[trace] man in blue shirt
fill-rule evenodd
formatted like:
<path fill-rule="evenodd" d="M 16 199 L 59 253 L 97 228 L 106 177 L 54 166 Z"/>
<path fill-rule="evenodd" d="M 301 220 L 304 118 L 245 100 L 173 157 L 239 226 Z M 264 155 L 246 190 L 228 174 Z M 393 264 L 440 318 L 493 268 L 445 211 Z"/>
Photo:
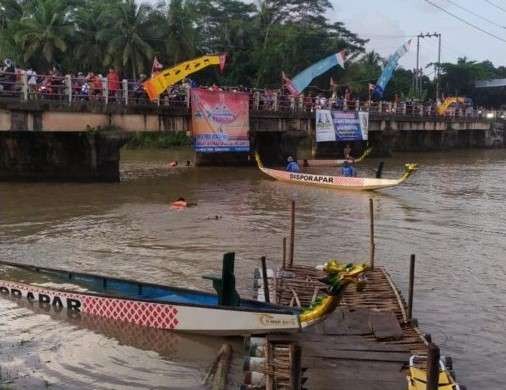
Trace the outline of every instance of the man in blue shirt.
<path fill-rule="evenodd" d="M 288 164 L 286 168 L 286 171 L 290 172 L 294 172 L 296 173 L 300 172 L 300 168 L 297 162 L 290 156 L 287 158 Z"/>
<path fill-rule="evenodd" d="M 354 167 L 352 166 L 348 160 L 345 160 L 342 167 L 341 172 L 342 176 L 349 177 L 355 177 L 356 175 L 356 171 Z"/>

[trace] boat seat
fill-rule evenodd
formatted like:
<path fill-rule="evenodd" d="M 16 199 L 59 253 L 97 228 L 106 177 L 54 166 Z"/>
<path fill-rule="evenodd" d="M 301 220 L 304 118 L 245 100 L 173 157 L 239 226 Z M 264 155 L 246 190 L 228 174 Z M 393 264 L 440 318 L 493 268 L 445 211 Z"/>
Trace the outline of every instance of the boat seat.
<path fill-rule="evenodd" d="M 240 297 L 235 288 L 235 280 L 234 269 L 235 253 L 231 252 L 232 253 L 226 253 L 223 258 L 222 274 L 221 278 L 217 275 L 206 275 L 202 276 L 204 279 L 211 280 L 214 288 L 218 296 L 218 304 L 225 306 L 240 306 Z"/>

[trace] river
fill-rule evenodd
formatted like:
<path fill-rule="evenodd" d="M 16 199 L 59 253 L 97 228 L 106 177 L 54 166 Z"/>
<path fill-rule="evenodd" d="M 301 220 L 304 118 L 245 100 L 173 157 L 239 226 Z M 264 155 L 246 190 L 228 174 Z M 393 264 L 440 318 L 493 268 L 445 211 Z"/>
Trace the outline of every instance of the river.
<path fill-rule="evenodd" d="M 236 271 L 240 294 L 250 297 L 252 292 L 252 272 L 264 254 L 272 266 L 280 263 L 282 238 L 288 233 L 289 200 L 294 198 L 297 204 L 295 262 L 317 264 L 336 258 L 345 261 L 363 262 L 368 260 L 368 199 L 372 196 L 375 202 L 377 263 L 385 266 L 406 297 L 410 253 L 417 255 L 414 306 L 414 314 L 424 331 L 431 334 L 443 353 L 452 356 L 459 381 L 471 388 L 503 390 L 506 380 L 505 357 L 506 287 L 504 178 L 506 174 L 506 151 L 457 151 L 444 153 L 400 154 L 385 160 L 384 177 L 399 177 L 404 162 L 418 162 L 420 170 L 401 187 L 374 193 L 339 192 L 280 183 L 263 176 L 254 168 L 167 168 L 167 161 L 187 158 L 188 151 L 142 151 L 122 152 L 121 182 L 116 184 L 0 183 L 0 247 L 3 260 L 36 264 L 209 290 L 211 285 L 201 277 L 220 270 L 222 253 L 236 251 Z M 18 388 L 95 388 L 99 389 L 194 388 L 202 381 L 208 366 L 224 340 L 217 338 L 174 336 L 92 319 L 81 322 L 72 322 L 58 315 L 39 312 L 10 300 L 0 298 L 0 353 L 1 383 Z M 169 209 L 169 203 L 181 195 L 198 205 L 180 212 Z M 372 175 L 379 160 L 370 159 L 359 166 L 359 175 Z M 233 383 L 240 381 L 240 361 L 233 361 Z M 236 348 L 240 349 L 239 340 L 232 340 Z"/>

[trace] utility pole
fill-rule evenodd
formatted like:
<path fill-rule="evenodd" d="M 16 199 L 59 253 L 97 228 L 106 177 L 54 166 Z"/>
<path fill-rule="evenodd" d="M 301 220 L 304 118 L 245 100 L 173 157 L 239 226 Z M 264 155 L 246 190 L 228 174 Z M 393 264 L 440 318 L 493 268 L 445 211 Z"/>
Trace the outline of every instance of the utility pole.
<path fill-rule="evenodd" d="M 440 87 L 440 76 L 441 56 L 441 33 L 439 33 L 438 36 L 438 58 L 436 72 L 436 76 L 435 74 L 436 80 L 436 92 L 435 94 L 436 100 L 439 99 Z"/>
<path fill-rule="evenodd" d="M 420 37 L 424 38 L 423 37 L 423 34 L 419 34 L 418 36 L 417 34 L 417 51 L 416 64 L 415 83 L 415 97 L 418 98 L 420 94 L 419 93 L 419 76 L 420 70 L 419 66 L 420 48 Z"/>
<path fill-rule="evenodd" d="M 438 60 L 436 66 L 435 72 L 436 86 L 436 99 L 439 94 L 439 78 L 441 55 L 441 33 L 421 33 L 417 35 L 417 48 L 416 69 L 414 77 L 415 95 L 416 99 L 421 97 L 422 89 L 423 73 L 421 68 L 420 70 L 420 39 L 429 38 L 439 38 L 438 47 Z"/>

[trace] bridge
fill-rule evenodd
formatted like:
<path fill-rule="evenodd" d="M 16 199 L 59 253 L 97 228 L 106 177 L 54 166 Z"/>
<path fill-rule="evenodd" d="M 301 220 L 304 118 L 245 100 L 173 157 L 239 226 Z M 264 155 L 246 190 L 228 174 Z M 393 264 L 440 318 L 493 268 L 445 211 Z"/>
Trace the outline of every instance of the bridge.
<path fill-rule="evenodd" d="M 0 180 L 50 180 L 119 181 L 119 150 L 133 132 L 189 132 L 191 119 L 189 100 L 185 94 L 168 98 L 155 103 L 130 99 L 83 101 L 39 97 L 35 100 L 23 94 L 19 96 L 0 96 Z M 502 122 L 493 112 L 455 111 L 446 116 L 436 116 L 434 107 L 418 104 L 381 102 L 372 104 L 356 101 L 340 102 L 341 109 L 370 111 L 369 140 L 377 155 L 388 155 L 394 151 L 441 150 L 455 148 L 474 148 L 503 147 L 505 142 Z M 252 148 L 259 151 L 266 164 L 281 164 L 288 155 L 296 155 L 300 140 L 315 138 L 314 111 L 320 103 L 309 97 L 289 98 L 254 90 L 250 95 L 250 136 Z M 197 154 L 196 161 L 198 165 L 234 165 L 251 163 L 248 154 Z M 341 155 L 343 146 L 336 142 L 320 143 L 312 142 L 314 157 L 335 157 Z M 357 154 L 364 145 L 356 142 L 353 146 Z M 328 105 L 338 104 L 329 100 Z"/>

